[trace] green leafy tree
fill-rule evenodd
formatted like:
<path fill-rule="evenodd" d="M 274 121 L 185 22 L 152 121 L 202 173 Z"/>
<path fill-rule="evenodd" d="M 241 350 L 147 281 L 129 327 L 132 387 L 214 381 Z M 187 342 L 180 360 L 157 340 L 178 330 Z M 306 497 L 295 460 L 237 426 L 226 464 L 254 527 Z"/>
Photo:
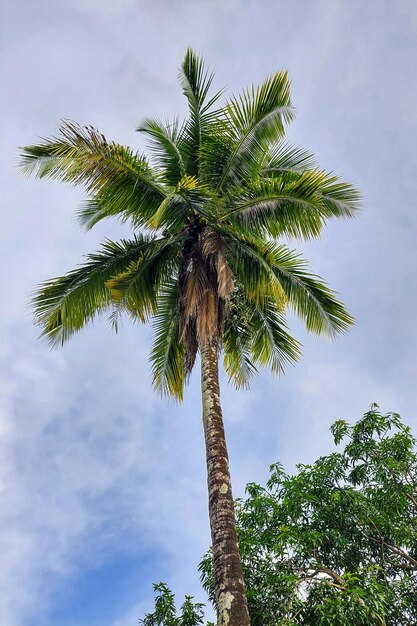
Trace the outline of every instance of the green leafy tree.
<path fill-rule="evenodd" d="M 297 313 L 309 331 L 332 336 L 348 328 L 353 319 L 322 280 L 309 271 L 304 260 L 280 240 L 286 237 L 307 239 L 318 237 L 327 219 L 352 217 L 359 203 L 356 189 L 318 168 L 310 152 L 289 146 L 284 140 L 285 125 L 293 118 L 289 79 L 284 71 L 268 77 L 258 88 L 251 88 L 219 105 L 220 93 L 209 95 L 213 76 L 205 70 L 202 60 L 188 49 L 180 71 L 180 82 L 189 106 L 189 117 L 182 123 L 163 124 L 153 118 L 143 121 L 137 129 L 148 138 L 153 161 L 125 146 L 109 141 L 92 126 L 83 127 L 68 121 L 63 123 L 57 136 L 22 150 L 23 171 L 85 187 L 88 199 L 78 214 L 81 222 L 89 230 L 102 219 L 114 217 L 131 224 L 134 232 L 130 240 L 105 241 L 99 250 L 87 256 L 86 262 L 64 275 L 41 284 L 33 300 L 37 322 L 52 345 L 61 344 L 105 311 L 116 328 L 119 316 L 125 313 L 134 321 L 153 322 L 154 342 L 150 357 L 155 388 L 180 400 L 198 352 L 201 358 L 203 415 L 208 469 L 209 509 L 215 565 L 216 597 L 219 624 L 247 626 L 249 620 L 236 534 L 234 509 L 220 401 L 218 358 L 222 352 L 226 373 L 237 387 L 246 386 L 261 365 L 279 372 L 299 358 L 300 344 L 288 334 L 284 316 L 287 306 Z"/>
<path fill-rule="evenodd" d="M 346 442 L 343 450 L 320 458 L 312 465 L 299 465 L 296 475 L 287 475 L 279 464 L 272 466 L 270 478 L 265 488 L 255 484 L 247 485 L 247 500 L 237 503 L 238 535 L 245 577 L 252 626 L 407 626 L 417 623 L 417 462 L 416 441 L 397 413 L 382 415 L 374 404 L 359 422 L 350 427 L 345 421 L 336 421 L 331 429 L 336 443 Z M 213 575 L 211 554 L 207 553 L 200 567 L 204 584 L 213 600 Z"/>
<path fill-rule="evenodd" d="M 156 594 L 155 601 L 155 609 L 153 613 L 148 613 L 139 623 L 143 626 L 201 626 L 204 622 L 204 604 L 200 603 L 193 603 L 193 596 L 186 596 L 178 612 L 175 605 L 175 596 L 165 583 L 160 583 L 153 586 Z M 208 622 L 206 626 L 214 626 Z"/>

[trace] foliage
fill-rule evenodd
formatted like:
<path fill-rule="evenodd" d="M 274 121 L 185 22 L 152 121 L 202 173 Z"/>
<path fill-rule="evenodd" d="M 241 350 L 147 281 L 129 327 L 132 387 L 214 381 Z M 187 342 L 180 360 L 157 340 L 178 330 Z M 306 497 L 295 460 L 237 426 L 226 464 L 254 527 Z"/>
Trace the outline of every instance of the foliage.
<path fill-rule="evenodd" d="M 225 370 L 236 387 L 246 386 L 259 367 L 267 366 L 277 373 L 300 357 L 300 345 L 287 331 L 285 309 L 294 309 L 312 333 L 332 335 L 347 330 L 353 319 L 326 284 L 309 270 L 304 260 L 280 240 L 287 236 L 304 239 L 318 237 L 327 219 L 352 217 L 358 207 L 359 196 L 355 188 L 319 168 L 309 151 L 289 146 L 285 140 L 285 128 L 294 115 L 287 73 L 282 71 L 220 105 L 221 92 L 209 95 L 213 79 L 200 57 L 188 49 L 180 71 L 180 82 L 189 107 L 188 120 L 164 124 L 154 118 L 143 121 L 137 130 L 147 136 L 152 159 L 104 137 L 96 128 L 63 121 L 58 135 L 22 149 L 22 171 L 83 186 L 88 198 L 78 215 L 81 223 L 88 230 L 103 219 L 114 217 L 133 226 L 133 238 L 116 243 L 107 240 L 98 251 L 88 255 L 85 262 L 65 275 L 47 281 L 39 287 L 33 298 L 36 320 L 51 345 L 63 343 L 96 317 L 106 312 L 115 329 L 120 315 L 126 313 L 133 321 L 146 322 L 152 320 L 154 337 L 151 359 L 154 384 L 160 391 L 180 398 L 200 345 L 214 337 L 223 351 Z"/>
<path fill-rule="evenodd" d="M 203 609 L 204 605 L 200 603 L 193 603 L 193 596 L 186 596 L 184 601 L 180 608 L 180 613 L 177 612 L 174 595 L 165 583 L 160 583 L 153 586 L 156 594 L 155 603 L 155 609 L 153 613 L 146 614 L 144 618 L 138 622 L 144 626 L 201 626 L 204 622 Z M 212 624 L 207 622 L 207 626 L 215 626 Z"/>
<path fill-rule="evenodd" d="M 272 466 L 266 488 L 253 483 L 247 486 L 247 500 L 238 502 L 237 515 L 239 541 L 244 570 L 252 626 L 279 626 L 290 625 L 317 626 L 404 626 L 417 623 L 417 455 L 413 435 L 397 413 L 382 415 L 374 404 L 363 418 L 352 426 L 342 420 L 335 422 L 331 429 L 335 443 L 345 442 L 344 450 L 319 458 L 313 465 L 297 465 L 298 473 L 288 475 L 279 464 Z M 200 565 L 204 586 L 213 600 L 211 557 L 209 552 Z"/>

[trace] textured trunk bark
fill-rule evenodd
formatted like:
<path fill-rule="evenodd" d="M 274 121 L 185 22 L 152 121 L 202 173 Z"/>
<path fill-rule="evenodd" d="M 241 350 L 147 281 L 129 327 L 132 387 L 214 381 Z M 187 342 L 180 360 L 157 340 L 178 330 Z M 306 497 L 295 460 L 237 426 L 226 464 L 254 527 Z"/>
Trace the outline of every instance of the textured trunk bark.
<path fill-rule="evenodd" d="M 235 517 L 228 458 L 220 400 L 220 391 L 218 373 L 218 357 L 217 348 L 214 342 L 208 343 L 201 349 L 202 394 L 203 420 L 206 449 L 209 501 L 209 510 L 214 566 L 214 576 L 218 626 L 250 626 L 247 602 L 243 578 L 243 574 L 237 540 Z"/>

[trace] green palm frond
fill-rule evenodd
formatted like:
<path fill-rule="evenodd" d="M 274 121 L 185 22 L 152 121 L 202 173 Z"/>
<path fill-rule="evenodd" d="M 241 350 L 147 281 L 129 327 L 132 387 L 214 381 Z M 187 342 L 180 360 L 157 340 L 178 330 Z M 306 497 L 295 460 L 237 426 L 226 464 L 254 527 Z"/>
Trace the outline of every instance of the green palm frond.
<path fill-rule="evenodd" d="M 196 177 L 192 176 L 184 175 L 179 181 L 171 194 L 165 198 L 149 221 L 148 219 L 147 225 L 154 229 L 158 229 L 162 227 L 169 228 L 170 231 L 177 230 L 184 225 L 188 213 L 189 217 L 193 211 L 198 211 L 199 203 L 195 201 L 198 197 L 198 192 L 195 191 L 198 189 L 198 181 Z M 199 189 L 204 193 L 205 189 Z"/>
<path fill-rule="evenodd" d="M 180 318 L 178 308 L 179 289 L 177 280 L 170 280 L 164 286 L 159 294 L 157 310 L 152 323 L 154 338 L 150 358 L 152 369 L 154 387 L 163 394 L 172 396 L 182 401 L 186 378 L 185 357 L 185 347 L 180 335 Z"/>
<path fill-rule="evenodd" d="M 221 219 L 239 223 L 249 231 L 260 232 L 264 231 L 273 237 L 286 235 L 306 239 L 319 236 L 324 223 L 324 209 L 321 197 L 317 190 L 322 178 L 320 173 L 307 171 L 295 180 L 286 174 L 281 174 L 278 178 L 260 179 L 229 203 L 228 209 Z"/>
<path fill-rule="evenodd" d="M 147 222 L 147 226 L 152 229 L 157 230 L 161 228 L 171 226 L 170 230 L 180 228 L 183 224 L 188 208 L 189 208 L 187 202 L 175 191 L 166 197 L 152 216 Z"/>
<path fill-rule="evenodd" d="M 249 231 L 264 231 L 274 238 L 285 235 L 305 239 L 318 237 L 326 221 L 334 217 L 352 217 L 359 207 L 359 195 L 355 188 L 320 170 L 308 170 L 299 174 L 284 172 L 276 176 L 256 180 L 251 186 L 229 201 L 227 210 L 220 219 L 240 223 Z"/>
<path fill-rule="evenodd" d="M 269 176 L 276 176 L 285 172 L 299 174 L 312 169 L 316 169 L 317 165 L 315 156 L 309 151 L 299 147 L 292 146 L 283 140 L 271 148 L 268 155 L 266 156 L 264 165 L 262 169 L 262 174 Z"/>
<path fill-rule="evenodd" d="M 224 367 L 232 383 L 237 387 L 247 387 L 258 372 L 257 366 L 262 367 L 269 367 L 273 373 L 283 373 L 287 366 L 295 363 L 299 358 L 301 354 L 300 344 L 287 332 L 287 326 L 281 310 L 273 300 L 265 299 L 262 306 L 246 298 L 244 293 L 240 287 L 234 294 L 230 303 L 230 313 L 225 325 L 224 336 Z"/>
<path fill-rule="evenodd" d="M 257 246 L 262 245 L 263 239 L 258 240 L 257 238 L 249 235 L 245 232 L 230 228 L 223 229 L 223 236 L 229 250 L 228 261 L 233 273 L 241 287 L 240 288 L 244 293 L 246 301 L 257 304 L 262 307 L 267 299 L 273 301 L 281 312 L 283 312 L 287 303 L 287 297 L 279 282 L 273 276 L 271 279 L 271 268 L 268 263 L 257 254 Z"/>
<path fill-rule="evenodd" d="M 221 111 L 218 111 L 218 117 L 209 126 L 208 131 L 205 135 L 203 143 L 200 150 L 200 167 L 199 178 L 214 190 L 216 190 L 216 194 L 220 199 L 224 194 L 217 187 L 227 162 L 234 150 L 236 143 L 233 135 L 230 131 L 229 125 Z"/>
<path fill-rule="evenodd" d="M 74 334 L 80 330 L 102 312 L 111 308 L 113 304 L 110 290 L 106 284 L 111 278 L 127 270 L 132 263 L 136 263 L 148 250 L 158 245 L 154 240 L 138 234 L 133 240 L 123 240 L 116 243 L 109 240 L 104 243 L 98 252 L 87 255 L 87 262 L 63 276 L 49 280 L 40 285 L 34 294 L 32 304 L 35 310 L 35 321 L 42 329 L 41 336 L 46 337 L 51 345 L 63 344 Z"/>
<path fill-rule="evenodd" d="M 186 174 L 199 176 L 199 169 L 200 153 L 206 128 L 209 122 L 215 117 L 215 113 L 209 110 L 221 95 L 222 91 L 218 92 L 207 101 L 208 94 L 215 75 L 206 69 L 203 59 L 190 48 L 188 48 L 183 62 L 181 66 L 179 77 L 183 92 L 188 101 L 189 109 L 189 118 L 181 135 L 181 148 L 187 155 L 187 165 Z"/>
<path fill-rule="evenodd" d="M 269 367 L 273 373 L 283 373 L 286 366 L 294 364 L 301 357 L 301 347 L 298 341 L 293 338 L 287 331 L 288 328 L 284 316 L 273 301 L 267 300 L 263 308 L 253 303 L 249 303 L 252 310 L 252 316 L 251 320 L 253 329 L 251 340 L 251 357 L 254 363 L 264 367 Z"/>
<path fill-rule="evenodd" d="M 348 218 L 355 217 L 360 207 L 361 195 L 357 189 L 352 185 L 342 181 L 336 176 L 328 176 L 321 186 L 321 191 L 323 202 L 327 216 L 332 217 Z"/>
<path fill-rule="evenodd" d="M 223 189 L 227 182 L 236 183 L 252 177 L 258 171 L 265 154 L 274 143 L 283 136 L 285 124 L 290 122 L 294 115 L 290 94 L 290 83 L 286 72 L 278 72 L 272 76 L 268 77 L 258 88 L 253 87 L 244 91 L 241 96 L 229 100 L 223 110 L 228 129 L 233 141 L 233 149 L 225 160 L 222 174 L 218 183 L 218 190 Z"/>
<path fill-rule="evenodd" d="M 231 262 L 234 272 L 240 281 L 249 301 L 254 302 L 262 302 L 268 282 L 272 293 L 275 286 L 278 294 L 280 289 L 285 295 L 288 305 L 300 318 L 306 325 L 307 330 L 319 335 L 324 334 L 332 337 L 341 332 L 345 332 L 353 322 L 353 318 L 320 277 L 308 271 L 306 261 L 285 245 L 279 245 L 270 241 L 262 241 L 253 237 L 238 241 L 237 237 L 233 242 L 234 248 L 234 256 Z M 252 282 L 248 283 L 244 278 L 250 274 Z M 255 289 L 259 289 L 260 298 L 256 298 Z"/>
<path fill-rule="evenodd" d="M 228 317 L 225 322 L 223 341 L 223 352 L 224 350 L 223 365 L 226 373 L 230 382 L 238 389 L 242 389 L 249 388 L 250 384 L 255 376 L 259 373 L 256 367 L 251 361 L 247 343 L 243 334 L 245 329 L 242 324 L 233 326 Z"/>
<path fill-rule="evenodd" d="M 248 388 L 252 380 L 258 373 L 256 367 L 250 358 L 250 347 L 252 329 L 251 324 L 251 315 L 245 295 L 241 287 L 237 284 L 229 302 L 229 307 L 228 314 L 225 321 L 223 337 L 223 348 L 224 354 L 223 365 L 230 382 L 237 388 Z"/>
<path fill-rule="evenodd" d="M 128 311 L 132 317 L 144 323 L 148 321 L 150 315 L 156 315 L 158 308 L 158 296 L 161 285 L 169 279 L 178 266 L 178 253 L 180 249 L 180 239 L 166 238 L 154 241 L 152 246 L 148 247 L 138 259 L 130 263 L 126 270 L 115 275 L 106 282 L 106 287 L 110 289 L 112 301 L 118 308 Z"/>
<path fill-rule="evenodd" d="M 34 174 L 39 177 L 45 177 L 62 180 L 77 185 L 83 185 L 92 199 L 84 211 L 79 214 L 80 220 L 85 227 L 90 228 L 104 217 L 117 216 L 123 220 L 132 219 L 136 225 L 143 225 L 169 193 L 150 167 L 145 157 L 133 152 L 130 148 L 109 141 L 93 127 L 83 127 L 67 120 L 60 128 L 60 135 L 51 139 L 46 139 L 40 144 L 22 148 L 21 159 L 21 170 L 26 174 Z"/>
<path fill-rule="evenodd" d="M 187 48 L 185 57 L 181 66 L 181 70 L 179 76 L 183 92 L 188 101 L 191 113 L 193 115 L 206 112 L 217 99 L 217 95 L 210 99 L 208 103 L 206 100 L 214 77 L 214 73 L 207 71 L 203 58 L 197 54 L 190 48 Z"/>
<path fill-rule="evenodd" d="M 175 186 L 178 182 L 186 173 L 186 168 L 179 139 L 183 131 L 177 118 L 173 123 L 162 124 L 160 121 L 153 119 L 146 119 L 138 126 L 137 131 L 144 133 L 149 137 L 149 146 L 156 158 L 157 167 L 166 182 L 171 186 Z"/>
<path fill-rule="evenodd" d="M 341 302 L 337 299 L 335 294 L 320 277 L 308 271 L 306 261 L 293 251 L 289 250 L 284 246 L 276 246 L 274 250 L 273 272 L 287 296 L 289 305 L 306 325 L 307 330 L 313 332 L 318 335 L 323 334 L 333 337 L 338 333 L 346 332 L 353 323 L 354 319 Z"/>

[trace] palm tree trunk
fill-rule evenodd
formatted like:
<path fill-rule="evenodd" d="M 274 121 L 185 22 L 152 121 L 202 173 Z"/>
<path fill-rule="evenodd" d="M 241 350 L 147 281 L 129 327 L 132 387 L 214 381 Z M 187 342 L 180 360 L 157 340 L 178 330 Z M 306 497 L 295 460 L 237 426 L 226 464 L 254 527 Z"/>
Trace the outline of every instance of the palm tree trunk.
<path fill-rule="evenodd" d="M 220 400 L 220 392 L 218 372 L 218 354 L 216 341 L 208 342 L 201 349 L 202 400 L 204 433 L 205 438 L 209 501 L 209 511 L 214 567 L 214 579 L 218 626 L 250 626 L 247 602 L 243 578 L 243 574 L 237 540 L 235 515 L 228 458 Z"/>

